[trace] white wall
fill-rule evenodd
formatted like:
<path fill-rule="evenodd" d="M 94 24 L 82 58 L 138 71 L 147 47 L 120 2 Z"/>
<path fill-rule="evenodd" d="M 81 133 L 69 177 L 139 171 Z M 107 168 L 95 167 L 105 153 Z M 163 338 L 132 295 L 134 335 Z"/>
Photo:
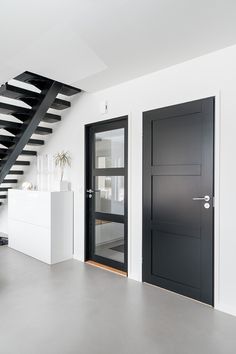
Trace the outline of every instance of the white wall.
<path fill-rule="evenodd" d="M 117 117 L 124 115 L 129 115 L 129 277 L 141 281 L 142 232 L 142 112 L 151 109 L 215 95 L 217 100 L 216 125 L 216 244 L 216 287 L 215 291 L 217 308 L 236 315 L 236 244 L 235 211 L 234 202 L 236 198 L 235 182 L 236 178 L 235 156 L 236 148 L 236 45 L 229 48 L 204 56 L 108 89 L 92 94 L 83 94 L 78 100 L 73 102 L 72 108 L 66 115 L 45 147 L 45 151 L 53 153 L 59 150 L 65 149 L 71 151 L 72 155 L 73 166 L 69 175 L 75 195 L 74 233 L 75 237 L 74 248 L 75 257 L 82 261 L 84 257 L 84 124 Z M 100 101 L 108 101 L 108 113 L 104 115 L 99 114 Z"/>

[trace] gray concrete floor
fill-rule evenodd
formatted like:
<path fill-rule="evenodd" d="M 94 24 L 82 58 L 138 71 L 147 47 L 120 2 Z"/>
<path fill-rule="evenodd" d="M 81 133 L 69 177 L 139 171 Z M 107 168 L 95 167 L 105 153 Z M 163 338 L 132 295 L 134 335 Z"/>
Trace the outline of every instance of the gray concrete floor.
<path fill-rule="evenodd" d="M 112 273 L 75 261 L 68 261 L 50 267 L 43 263 L 3 246 L 0 250 L 0 354 L 163 354 L 236 354 L 236 317 L 224 314 L 194 301 L 152 286 L 136 282 Z"/>

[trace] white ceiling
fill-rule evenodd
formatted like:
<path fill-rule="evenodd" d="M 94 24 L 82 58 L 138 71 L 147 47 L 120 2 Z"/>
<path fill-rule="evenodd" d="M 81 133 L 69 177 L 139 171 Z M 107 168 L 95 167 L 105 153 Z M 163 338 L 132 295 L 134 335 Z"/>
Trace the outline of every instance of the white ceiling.
<path fill-rule="evenodd" d="M 87 91 L 93 91 L 105 88 L 134 78 L 187 60 L 236 43 L 236 0 L 65 0 L 0 0 L 0 21 L 1 25 L 0 38 L 1 51 L 0 60 L 0 84 L 26 70 L 30 70 L 66 83 L 75 85 Z"/>

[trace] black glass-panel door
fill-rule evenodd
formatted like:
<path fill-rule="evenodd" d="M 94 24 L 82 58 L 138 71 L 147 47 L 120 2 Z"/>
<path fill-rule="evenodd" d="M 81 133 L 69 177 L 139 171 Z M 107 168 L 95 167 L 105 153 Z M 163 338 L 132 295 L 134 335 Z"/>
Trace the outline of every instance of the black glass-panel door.
<path fill-rule="evenodd" d="M 86 202 L 87 218 L 86 241 L 87 247 L 86 258 L 121 270 L 127 271 L 127 139 L 127 117 L 106 122 L 95 124 L 88 126 L 86 132 L 87 136 L 86 143 L 87 150 L 86 163 L 87 180 L 86 187 Z"/>

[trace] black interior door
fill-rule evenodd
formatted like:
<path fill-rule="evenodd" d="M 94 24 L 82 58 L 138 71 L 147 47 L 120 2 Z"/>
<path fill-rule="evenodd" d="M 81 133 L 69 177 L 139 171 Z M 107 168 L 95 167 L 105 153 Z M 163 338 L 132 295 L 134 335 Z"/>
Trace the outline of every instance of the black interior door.
<path fill-rule="evenodd" d="M 121 118 L 91 125 L 87 127 L 87 136 L 86 143 L 87 147 L 86 166 L 87 175 L 86 192 L 87 225 L 86 232 L 86 241 L 87 247 L 86 258 L 97 262 L 120 270 L 127 271 L 127 162 L 127 144 L 128 138 L 127 117 L 121 117 Z"/>
<path fill-rule="evenodd" d="M 143 116 L 143 265 L 143 280 L 178 293 L 185 295 L 209 304 L 213 305 L 213 224 L 214 138 L 214 97 L 145 112 Z"/>

